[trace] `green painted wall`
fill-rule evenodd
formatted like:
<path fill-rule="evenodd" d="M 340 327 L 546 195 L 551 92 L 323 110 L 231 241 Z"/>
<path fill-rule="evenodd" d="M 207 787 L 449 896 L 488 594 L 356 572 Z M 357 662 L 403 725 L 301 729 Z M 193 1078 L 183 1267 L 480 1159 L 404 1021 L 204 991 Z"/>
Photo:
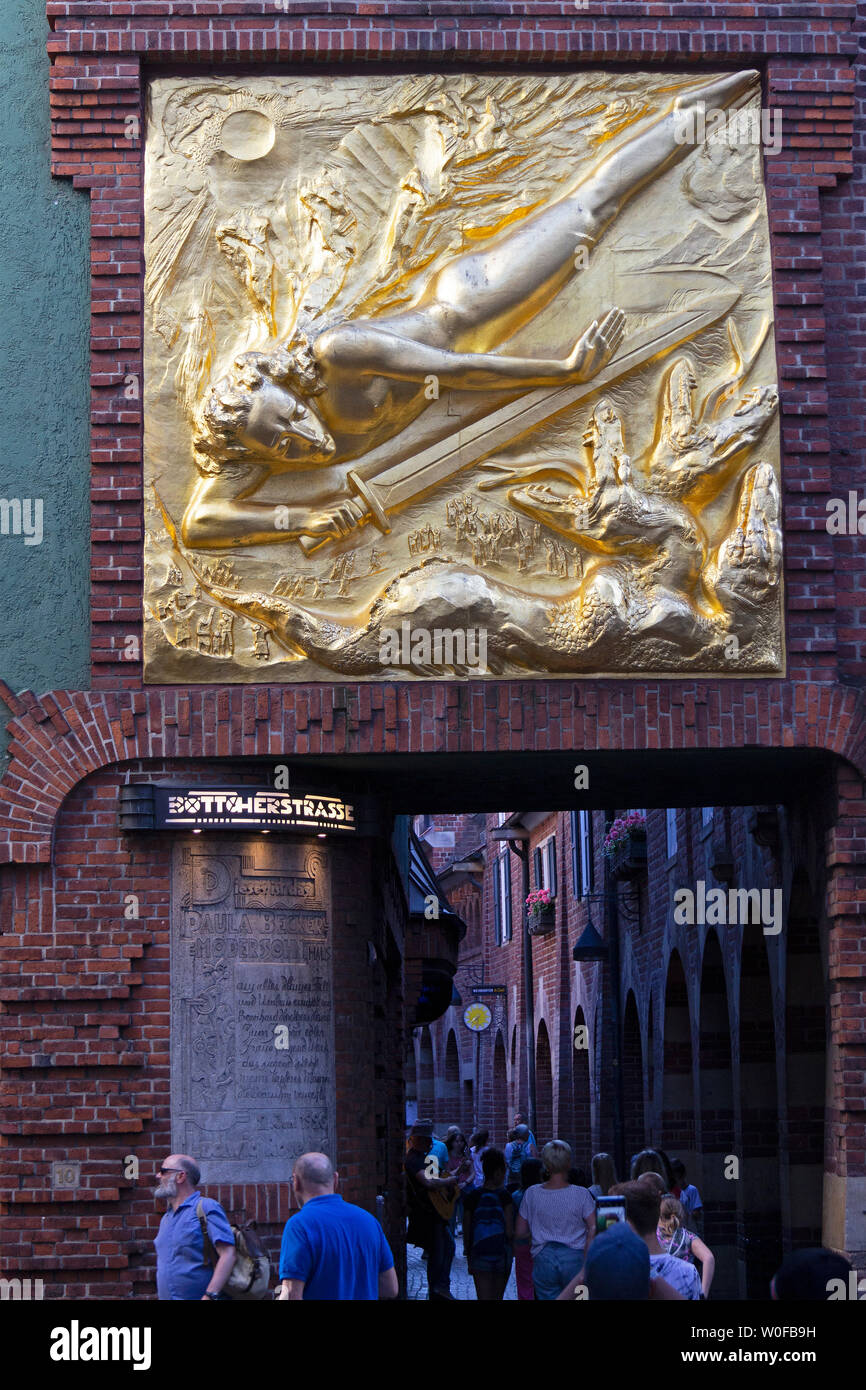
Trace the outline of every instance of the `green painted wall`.
<path fill-rule="evenodd" d="M 42 544 L 25 545 L 23 535 L 0 534 L 0 673 L 13 689 L 87 688 L 89 681 L 89 493 L 89 199 L 66 180 L 52 179 L 49 172 L 49 66 L 45 48 L 48 31 L 44 0 L 1 0 L 0 11 L 0 384 L 0 498 L 43 498 Z M 0 714 L 0 761 L 6 745 L 4 705 Z"/>

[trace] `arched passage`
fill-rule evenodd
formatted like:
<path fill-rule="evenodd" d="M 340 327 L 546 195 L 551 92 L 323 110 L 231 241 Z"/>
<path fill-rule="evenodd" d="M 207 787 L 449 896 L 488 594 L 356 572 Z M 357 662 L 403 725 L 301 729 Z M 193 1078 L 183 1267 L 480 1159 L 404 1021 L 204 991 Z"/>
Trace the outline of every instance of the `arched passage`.
<path fill-rule="evenodd" d="M 520 1108 L 517 1053 L 517 1025 L 512 1028 L 511 1042 L 510 1065 L 510 1094 L 509 1121 L 515 1112 L 519 1112 Z"/>
<path fill-rule="evenodd" d="M 412 1125 L 418 1117 L 417 1102 L 417 1063 L 414 1042 L 410 1035 L 407 1047 L 404 1072 L 404 1076 L 406 1092 L 406 1125 Z"/>
<path fill-rule="evenodd" d="M 655 1043 L 653 998 L 651 992 L 648 1007 L 647 1040 L 646 1048 L 647 1054 L 647 1112 L 646 1116 L 647 1138 L 649 1143 L 652 1147 L 658 1142 L 656 1104 Z"/>
<path fill-rule="evenodd" d="M 444 1082 L 441 1100 L 438 1110 L 437 1120 L 441 1124 L 457 1123 L 460 1109 L 460 1066 L 458 1046 L 455 1031 L 450 1029 L 447 1039 L 445 1053 Z"/>
<path fill-rule="evenodd" d="M 807 881 L 796 881 L 792 893 L 787 934 L 786 991 L 786 1046 L 787 1098 L 791 1209 L 790 1216 L 791 1238 L 795 1247 L 823 1245 L 822 1230 L 823 1174 L 824 1163 L 827 1012 L 827 978 L 821 954 L 818 925 L 813 914 Z"/>
<path fill-rule="evenodd" d="M 623 1126 L 626 1154 L 630 1156 L 644 1146 L 645 1129 L 642 1049 L 638 1009 L 634 994 L 630 989 L 627 997 L 623 1022 L 622 1065 L 623 1087 Z"/>
<path fill-rule="evenodd" d="M 434 1103 L 434 1063 L 432 1041 L 429 1028 L 425 1025 L 421 1031 L 418 1053 L 417 1097 L 419 1118 L 426 1119 L 433 1118 Z"/>
<path fill-rule="evenodd" d="M 578 1006 L 574 1019 L 573 1048 L 573 1097 L 575 1162 L 588 1170 L 592 1154 L 592 1121 L 591 1108 L 589 1032 L 582 1007 Z"/>
<path fill-rule="evenodd" d="M 474 1087 L 472 1078 L 463 1081 L 462 1111 L 461 1124 L 462 1131 L 468 1139 L 474 1131 L 476 1119 L 475 1112 Z"/>
<path fill-rule="evenodd" d="M 549 1037 L 545 1022 L 541 1020 L 538 1027 L 536 1043 L 536 1099 L 537 1121 L 536 1138 L 541 1146 L 552 1138 L 553 1114 L 553 1087 L 551 1051 Z"/>
<path fill-rule="evenodd" d="M 493 1069 L 493 1112 L 491 1129 L 496 1142 L 504 1145 L 507 1132 L 510 1127 L 511 1118 L 508 1112 L 507 1069 L 505 1047 L 501 1031 L 498 1030 L 494 1046 Z"/>
<path fill-rule="evenodd" d="M 701 1114 L 701 1169 L 688 1175 L 699 1189 L 703 1203 L 704 1237 L 716 1256 L 716 1272 L 713 1287 L 714 1295 L 721 1298 L 736 1298 L 738 1293 L 736 1183 L 726 1176 L 726 1155 L 735 1154 L 735 1140 L 730 1018 L 722 954 L 717 934 L 709 932 L 705 945 L 701 976 L 699 1015 L 699 1051 Z"/>
<path fill-rule="evenodd" d="M 740 1257 L 745 1261 L 746 1298 L 768 1298 L 769 1281 L 781 1262 L 782 1252 L 778 1102 L 775 1035 L 770 974 L 765 941 L 760 927 L 745 928 L 740 977 L 740 1048 L 742 1155 L 740 1179 L 736 1185 L 739 1199 L 738 1228 Z"/>
<path fill-rule="evenodd" d="M 685 975 L 679 954 L 674 950 L 669 961 L 664 1000 L 661 1139 L 663 1147 L 670 1155 L 680 1157 L 687 1167 L 693 1166 L 695 1143 L 693 1067 L 689 1006 Z"/>

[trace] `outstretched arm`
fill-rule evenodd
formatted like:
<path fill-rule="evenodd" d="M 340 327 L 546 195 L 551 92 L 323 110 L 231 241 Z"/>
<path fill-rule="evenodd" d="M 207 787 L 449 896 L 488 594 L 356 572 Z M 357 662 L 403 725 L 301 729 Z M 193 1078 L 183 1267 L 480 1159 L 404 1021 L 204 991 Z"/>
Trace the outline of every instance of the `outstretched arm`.
<path fill-rule="evenodd" d="M 358 523 L 358 512 L 350 499 L 343 499 L 324 506 L 285 505 L 251 500 L 249 494 L 258 484 L 258 479 L 251 485 L 248 478 L 241 478 L 236 471 L 227 470 L 226 474 L 201 480 L 197 485 L 182 520 L 181 533 L 185 545 L 204 550 L 227 549 L 242 544 L 280 543 L 305 535 L 346 535 Z"/>
<path fill-rule="evenodd" d="M 333 368 L 342 373 L 354 371 L 359 376 L 382 376 L 400 380 L 425 382 L 428 377 L 435 377 L 439 385 L 458 389 L 479 390 L 516 386 L 534 387 L 588 381 L 611 359 L 623 336 L 624 316 L 620 310 L 612 309 L 601 321 L 595 320 L 580 338 L 571 353 L 565 359 L 539 359 L 484 353 L 457 353 L 410 339 L 372 324 L 345 324 L 324 333 L 315 341 L 315 352 L 324 369 Z"/>

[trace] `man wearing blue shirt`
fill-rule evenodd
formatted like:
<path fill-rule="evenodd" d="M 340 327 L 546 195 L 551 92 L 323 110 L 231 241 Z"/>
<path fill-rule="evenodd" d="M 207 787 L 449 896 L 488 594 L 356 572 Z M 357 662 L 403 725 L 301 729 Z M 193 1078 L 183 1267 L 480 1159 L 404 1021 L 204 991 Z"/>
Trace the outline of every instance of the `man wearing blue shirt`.
<path fill-rule="evenodd" d="M 214 1199 L 203 1198 L 197 1190 L 201 1172 L 194 1160 L 187 1155 L 173 1155 L 166 1159 L 160 1170 L 160 1180 L 154 1194 L 155 1200 L 168 1200 L 168 1208 L 163 1216 L 154 1243 L 157 1255 L 157 1295 L 160 1300 L 200 1300 L 223 1301 L 221 1291 L 228 1279 L 235 1261 L 235 1238 L 223 1209 Z M 218 1255 L 216 1266 L 206 1262 L 203 1233 L 197 1210 L 201 1201 L 210 1240 Z"/>
<path fill-rule="evenodd" d="M 525 1116 L 519 1113 L 514 1116 L 514 1128 L 523 1125 L 527 1125 L 528 1139 L 526 1157 L 538 1157 L 538 1153 L 537 1144 L 534 1136 L 528 1126 Z"/>
<path fill-rule="evenodd" d="M 291 1183 L 301 1210 L 286 1223 L 282 1240 L 279 1274 L 283 1282 L 282 1299 L 375 1301 L 379 1298 L 397 1298 L 398 1284 L 392 1254 L 378 1221 L 362 1208 L 346 1202 L 336 1192 L 340 1179 L 327 1156 L 321 1153 L 306 1153 L 295 1162 Z"/>

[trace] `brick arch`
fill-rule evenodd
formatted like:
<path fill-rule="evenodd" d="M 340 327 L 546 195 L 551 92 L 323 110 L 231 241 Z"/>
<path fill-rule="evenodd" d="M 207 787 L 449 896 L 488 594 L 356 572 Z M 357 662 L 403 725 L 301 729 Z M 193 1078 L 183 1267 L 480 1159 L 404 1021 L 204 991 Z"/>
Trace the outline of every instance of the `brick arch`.
<path fill-rule="evenodd" d="M 667 968 L 664 994 L 662 1100 L 662 1147 L 679 1157 L 688 1165 L 694 1151 L 695 1137 L 695 1112 L 693 1076 L 692 1029 L 691 1024 L 692 1012 L 688 989 L 688 977 L 680 954 L 675 948 L 670 955 Z"/>
<path fill-rule="evenodd" d="M 795 877 L 791 894 L 786 935 L 785 1052 L 788 1140 L 792 1205 L 792 1237 L 798 1246 L 823 1244 L 822 1174 L 825 1145 L 826 1105 L 826 1055 L 830 1031 L 829 975 L 822 956 L 818 905 L 802 869 Z"/>
<path fill-rule="evenodd" d="M 496 1035 L 493 1058 L 493 1105 L 492 1128 L 498 1141 L 504 1145 L 510 1119 L 508 1103 L 507 1082 L 507 1066 L 505 1046 L 501 1028 Z"/>
<path fill-rule="evenodd" d="M 576 1162 L 588 1168 L 592 1153 L 592 1123 L 590 1057 L 589 1042 L 592 1036 L 582 1006 L 578 1005 L 574 1018 L 574 1038 L 579 1027 L 586 1029 L 586 1046 L 572 1047 L 572 1082 L 574 1122 L 573 1141 Z"/>
<path fill-rule="evenodd" d="M 717 931 L 712 929 L 706 934 L 701 967 L 698 1024 L 699 1095 L 701 1134 L 699 1166 L 688 1178 L 698 1186 L 704 1202 L 704 1236 L 717 1257 L 714 1291 L 719 1297 L 737 1298 L 737 1275 L 736 1184 L 726 1179 L 726 1156 L 737 1151 L 732 1048 L 733 1026 L 722 945 Z"/>
<path fill-rule="evenodd" d="M 646 1144 L 646 1131 L 644 1107 L 644 1079 L 643 1056 L 638 1004 L 633 989 L 629 989 L 624 1010 L 621 1062 L 622 1067 L 624 1140 L 626 1152 L 630 1154 L 638 1151 Z"/>
<path fill-rule="evenodd" d="M 620 748 L 625 753 L 643 746 L 635 730 L 645 722 L 644 692 L 661 692 L 679 715 L 659 722 L 656 731 L 658 748 L 708 750 L 718 746 L 714 736 L 723 721 L 731 721 L 741 746 L 784 749 L 812 747 L 840 757 L 866 776 L 866 693 L 838 685 L 811 685 L 807 700 L 803 681 L 761 683 L 759 700 L 750 682 L 714 686 L 716 709 L 711 724 L 705 682 L 609 683 L 601 717 L 594 692 L 585 682 L 500 682 L 502 715 L 484 726 L 483 745 L 479 750 L 470 685 L 439 685 L 444 697 L 430 712 L 426 683 L 374 686 L 344 685 L 210 688 L 206 687 L 77 692 L 57 691 L 37 697 L 27 691 L 16 695 L 0 681 L 0 697 L 11 711 L 9 765 L 0 783 L 5 813 L 0 832 L 0 862 L 50 863 L 53 828 L 63 800 L 79 781 L 103 767 L 159 759 L 273 758 L 328 754 L 514 751 Z M 560 715 L 554 731 L 546 728 L 546 709 L 553 688 Z M 520 728 L 507 716 L 512 699 L 526 712 Z"/>
<path fill-rule="evenodd" d="M 739 977 L 739 1049 L 741 1144 L 741 1180 L 735 1184 L 738 1204 L 739 1246 L 745 1257 L 746 1297 L 753 1298 L 765 1297 L 769 1281 L 781 1262 L 783 1247 L 783 1221 L 781 1197 L 782 1158 L 779 1139 L 780 1099 L 780 1040 L 768 942 L 760 927 L 749 924 L 744 928 Z M 811 987 L 820 990 L 819 977 L 811 966 Z"/>
<path fill-rule="evenodd" d="M 541 1019 L 538 1025 L 536 1038 L 536 1137 L 541 1146 L 553 1137 L 553 1087 L 552 1054 L 548 1029 L 545 1020 Z"/>

